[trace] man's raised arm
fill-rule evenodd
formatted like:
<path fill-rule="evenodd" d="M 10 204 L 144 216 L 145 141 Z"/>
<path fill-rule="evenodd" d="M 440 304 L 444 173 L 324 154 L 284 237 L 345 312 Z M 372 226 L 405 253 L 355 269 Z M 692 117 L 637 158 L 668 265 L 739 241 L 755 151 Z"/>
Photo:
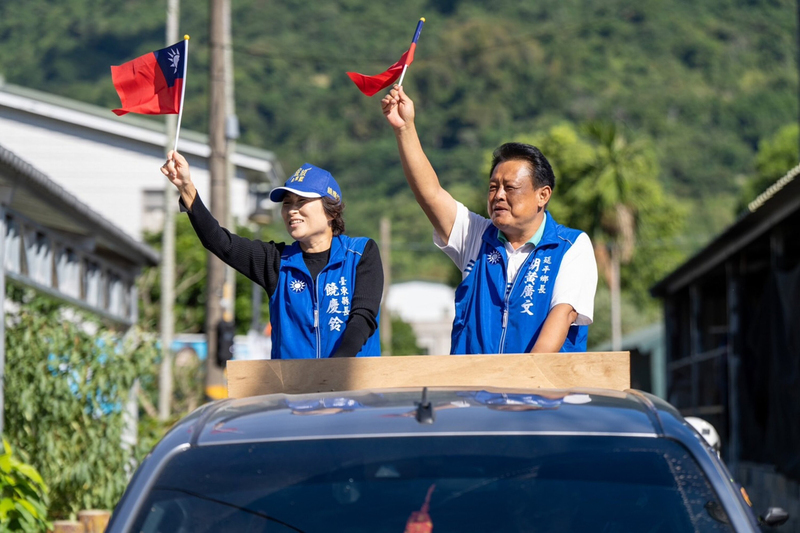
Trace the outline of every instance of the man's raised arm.
<path fill-rule="evenodd" d="M 457 203 L 449 193 L 441 187 L 438 177 L 423 150 L 414 125 L 415 110 L 413 102 L 404 92 L 402 87 L 396 85 L 382 100 L 382 110 L 387 120 L 394 129 L 401 161 L 406 178 L 419 204 L 431 222 L 437 234 L 447 243 L 456 218 Z"/>

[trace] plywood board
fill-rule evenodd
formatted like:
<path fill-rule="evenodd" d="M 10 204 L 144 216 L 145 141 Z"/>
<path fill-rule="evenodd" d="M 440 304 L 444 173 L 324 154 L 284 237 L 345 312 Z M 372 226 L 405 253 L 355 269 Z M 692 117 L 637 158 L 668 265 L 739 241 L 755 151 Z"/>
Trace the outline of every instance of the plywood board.
<path fill-rule="evenodd" d="M 237 398 L 276 393 L 294 394 L 365 389 L 411 387 L 496 387 L 519 388 L 558 388 L 587 387 L 623 390 L 630 388 L 630 365 L 629 352 L 605 352 L 599 353 L 511 354 L 497 355 L 429 356 L 411 356 L 286 360 L 229 361 L 227 367 L 228 397 Z"/>

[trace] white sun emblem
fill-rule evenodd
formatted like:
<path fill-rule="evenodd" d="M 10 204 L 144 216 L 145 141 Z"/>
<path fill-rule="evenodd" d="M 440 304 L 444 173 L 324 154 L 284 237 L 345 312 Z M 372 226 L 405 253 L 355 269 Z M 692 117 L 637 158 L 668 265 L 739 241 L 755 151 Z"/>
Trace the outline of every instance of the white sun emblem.
<path fill-rule="evenodd" d="M 501 260 L 501 256 L 499 252 L 496 250 L 489 254 L 488 259 L 489 263 L 492 264 L 496 264 L 500 262 Z"/>
<path fill-rule="evenodd" d="M 304 290 L 306 286 L 306 283 L 302 281 L 298 280 L 294 280 L 290 282 L 290 287 L 294 292 L 298 292 L 298 293 Z"/>
<path fill-rule="evenodd" d="M 170 49 L 168 53 L 169 65 L 175 69 L 173 73 L 177 73 L 178 67 L 180 60 L 180 54 L 178 50 L 174 50 Z"/>

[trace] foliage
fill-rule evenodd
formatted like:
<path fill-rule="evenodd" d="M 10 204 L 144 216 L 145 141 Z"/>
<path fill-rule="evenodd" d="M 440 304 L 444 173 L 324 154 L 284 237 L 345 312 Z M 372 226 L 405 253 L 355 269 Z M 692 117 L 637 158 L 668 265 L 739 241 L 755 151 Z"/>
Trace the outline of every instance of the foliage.
<path fill-rule="evenodd" d="M 392 334 L 392 356 L 409 355 L 422 355 L 422 350 L 417 344 L 416 336 L 411 326 L 400 318 L 394 315 L 391 320 Z"/>
<path fill-rule="evenodd" d="M 175 331 L 191 333 L 202 331 L 204 326 L 206 296 L 204 290 L 204 281 L 206 277 L 206 269 L 207 253 L 200 243 L 193 230 L 187 216 L 178 214 L 175 223 L 175 247 L 176 251 L 175 270 L 175 302 L 174 307 Z M 150 330 L 158 330 L 160 326 L 160 310 L 161 290 L 160 265 L 145 268 L 137 281 L 142 301 L 140 308 L 140 324 Z M 144 242 L 160 252 L 162 241 L 162 232 L 145 234 Z"/>
<path fill-rule="evenodd" d="M 2 439 L 3 448 L 0 452 L 0 533 L 17 531 L 34 532 L 46 532 L 52 526 L 47 520 L 48 496 L 48 488 L 34 467 L 24 463 L 14 456 L 10 445 L 7 440 Z"/>
<path fill-rule="evenodd" d="M 601 279 L 598 285 L 594 307 L 594 321 L 589 328 L 587 346 L 590 351 L 595 351 L 599 345 L 610 344 L 611 318 L 611 295 L 605 280 Z M 622 318 L 622 332 L 623 336 L 663 320 L 661 308 L 651 305 L 642 306 L 639 302 L 635 301 L 631 293 L 628 291 L 621 294 Z"/>
<path fill-rule="evenodd" d="M 378 98 L 366 98 L 355 89 L 344 71 L 379 72 L 398 59 L 420 14 L 428 17 L 414 62 L 404 84 L 415 101 L 422 141 L 445 186 L 471 199 L 485 190 L 485 175 L 479 174 L 484 150 L 529 132 L 544 132 L 560 122 L 614 121 L 652 140 L 662 185 L 684 203 L 694 206 L 689 213 L 692 233 L 683 245 L 691 253 L 733 219 L 730 210 L 744 176 L 753 174 L 757 145 L 797 112 L 796 86 L 795 3 L 788 0 L 714 1 L 657 0 L 585 2 L 577 0 L 544 0 L 537 2 L 458 0 L 412 0 L 392 5 L 361 0 L 321 2 L 239 0 L 231 4 L 237 109 L 242 129 L 241 142 L 274 150 L 286 170 L 308 160 L 331 171 L 341 183 L 348 206 L 348 233 L 377 238 L 379 215 L 392 217 L 397 247 L 393 259 L 393 279 L 448 279 L 453 267 L 430 244 L 430 227 L 408 193 L 391 133 L 380 113 Z M 107 68 L 163 46 L 163 21 L 152 14 L 163 12 L 162 0 L 72 0 L 56 4 L 46 0 L 0 3 L 0 70 L 9 82 L 90 102 L 111 109 L 118 104 Z M 207 130 L 208 66 L 207 3 L 181 10 L 181 33 L 192 34 L 192 56 L 184 119 L 185 128 Z M 199 323 L 187 302 L 180 320 L 186 325 Z"/>
<path fill-rule="evenodd" d="M 520 136 L 517 140 L 534 144 L 547 154 L 556 175 L 556 187 L 548 209 L 560 223 L 586 231 L 592 239 L 601 273 L 606 270 L 609 259 L 606 244 L 620 242 L 620 228 L 616 205 L 623 204 L 631 215 L 627 232 L 628 262 L 622 266 L 623 312 L 624 329 L 628 331 L 631 324 L 641 325 L 641 317 L 657 318 L 656 307 L 648 292 L 650 287 L 679 263 L 685 256 L 685 248 L 679 237 L 685 221 L 686 211 L 675 198 L 665 192 L 658 179 L 657 159 L 651 142 L 646 137 L 636 137 L 630 132 L 619 131 L 619 125 L 594 122 L 578 127 L 568 122 L 562 122 L 537 135 Z M 595 323 L 590 329 L 590 343 L 598 343 L 608 336 L 606 315 L 608 308 L 600 304 L 599 289 L 595 312 Z M 609 282 L 607 276 L 601 276 L 603 290 L 607 289 Z"/>
<path fill-rule="evenodd" d="M 794 167 L 798 164 L 798 148 L 800 129 L 797 123 L 793 122 L 784 126 L 772 135 L 760 141 L 756 162 L 757 174 L 744 185 L 738 206 L 739 213 L 746 210 L 748 204 Z"/>
<path fill-rule="evenodd" d="M 686 246 L 681 238 L 687 211 L 676 198 L 666 192 L 657 178 L 657 161 L 652 144 L 647 138 L 642 137 L 630 142 L 621 139 L 621 133 L 613 133 L 614 141 L 619 144 L 615 157 L 621 159 L 614 163 L 625 174 L 625 183 L 621 185 L 603 181 L 619 179 L 614 172 L 609 172 L 609 162 L 612 155 L 608 140 L 602 141 L 603 135 L 612 136 L 609 125 L 600 125 L 610 131 L 597 132 L 598 125 L 594 124 L 584 129 L 588 134 L 581 133 L 581 129 L 569 123 L 559 123 L 541 134 L 521 137 L 522 142 L 531 142 L 546 152 L 556 174 L 556 188 L 549 209 L 559 222 L 588 232 L 595 245 L 606 242 L 609 237 L 602 218 L 609 213 L 609 207 L 619 200 L 620 190 L 624 190 L 634 216 L 636 237 L 631 259 L 622 269 L 622 287 L 639 306 L 652 305 L 647 290 L 658 280 L 678 264 L 686 256 Z"/>
<path fill-rule="evenodd" d="M 39 471 L 50 488 L 50 515 L 57 518 L 75 515 L 79 509 L 95 508 L 112 509 L 121 495 L 139 452 L 124 444 L 126 425 L 126 402 L 137 378 L 152 380 L 155 367 L 155 344 L 133 328 L 123 337 L 77 311 L 10 282 L 8 289 L 9 306 L 17 309 L 6 316 L 6 435 L 18 446 L 23 458 Z"/>
<path fill-rule="evenodd" d="M 208 252 L 204 249 L 196 235 L 187 216 L 179 214 L 176 218 L 175 306 L 174 311 L 176 332 L 193 333 L 205 331 L 205 307 L 206 303 L 205 284 Z M 160 265 L 145 268 L 138 280 L 138 291 L 142 298 L 142 304 L 140 308 L 140 323 L 147 329 L 158 330 L 160 321 Z M 235 319 L 238 334 L 246 333 L 251 319 L 252 283 L 245 277 L 237 272 L 236 277 Z M 145 234 L 145 242 L 157 250 L 161 250 L 162 231 Z M 254 232 L 246 227 L 238 225 L 235 230 L 237 234 L 251 239 L 255 237 Z M 261 323 L 268 322 L 268 311 L 267 298 L 264 297 L 261 312 Z M 268 228 L 261 237 L 262 241 L 272 239 L 273 230 Z"/>

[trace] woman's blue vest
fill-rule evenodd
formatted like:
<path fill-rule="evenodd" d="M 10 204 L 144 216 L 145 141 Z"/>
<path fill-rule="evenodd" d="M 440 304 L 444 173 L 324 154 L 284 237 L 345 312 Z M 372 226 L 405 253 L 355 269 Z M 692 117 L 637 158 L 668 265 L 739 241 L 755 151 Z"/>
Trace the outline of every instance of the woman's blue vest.
<path fill-rule="evenodd" d="M 467 274 L 457 289 L 455 298 L 456 310 L 451 339 L 451 354 L 529 353 L 533 347 L 549 312 L 553 286 L 564 255 L 573 244 L 581 232 L 558 224 L 547 212 L 547 220 L 542 238 L 520 269 L 513 283 L 507 284 L 507 253 L 503 242 L 499 240 L 497 227 L 491 225 L 484 231 L 479 255 L 466 266 Z M 588 327 L 572 325 L 560 352 L 585 352 Z"/>
<path fill-rule="evenodd" d="M 328 358 L 335 352 L 341 341 L 350 312 L 350 302 L 356 282 L 356 270 L 368 239 L 363 237 L 354 238 L 342 235 L 333 237 L 329 262 L 313 281 L 304 261 L 299 243 L 295 242 L 283 250 L 277 288 L 270 301 L 270 319 L 272 326 L 272 359 L 295 359 Z M 378 328 L 366 342 L 357 356 L 380 356 L 380 338 Z"/>

